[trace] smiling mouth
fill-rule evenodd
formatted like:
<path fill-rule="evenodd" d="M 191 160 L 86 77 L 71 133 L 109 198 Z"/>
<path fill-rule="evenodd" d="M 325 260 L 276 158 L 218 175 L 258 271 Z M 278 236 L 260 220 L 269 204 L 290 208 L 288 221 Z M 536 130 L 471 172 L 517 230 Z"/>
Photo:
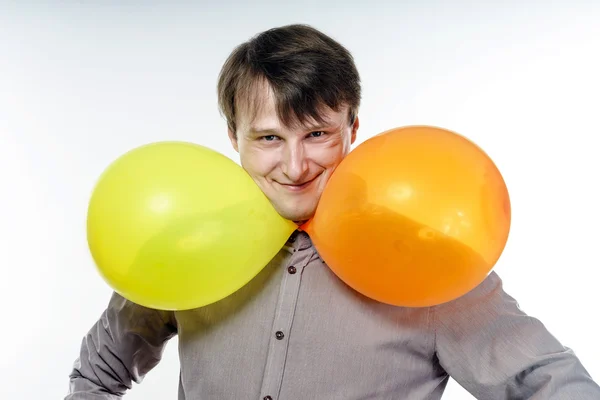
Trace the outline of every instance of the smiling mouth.
<path fill-rule="evenodd" d="M 286 184 L 280 183 L 280 185 L 291 191 L 301 191 L 305 189 L 311 185 L 317 178 L 319 176 L 316 176 L 316 177 L 310 180 L 300 184 Z"/>

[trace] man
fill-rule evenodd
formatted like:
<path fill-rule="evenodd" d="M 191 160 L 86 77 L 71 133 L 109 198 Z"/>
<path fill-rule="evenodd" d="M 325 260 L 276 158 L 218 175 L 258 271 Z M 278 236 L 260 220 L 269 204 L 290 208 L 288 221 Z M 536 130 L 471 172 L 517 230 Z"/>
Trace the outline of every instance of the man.
<path fill-rule="evenodd" d="M 440 399 L 450 375 L 479 399 L 600 399 L 600 389 L 571 351 L 560 344 L 537 320 L 521 312 L 516 302 L 503 291 L 499 277 L 493 272 L 480 286 L 457 300 L 435 307 L 413 309 L 380 304 L 353 291 L 338 279 L 322 261 L 305 232 L 297 231 L 277 256 L 249 284 L 223 300 L 195 310 L 167 312 L 144 308 L 114 294 L 105 312 L 84 339 L 71 375 L 70 393 L 65 399 L 118 399 L 159 362 L 165 343 L 176 334 L 179 338 L 180 374 L 179 399 L 254 400 L 363 399 Z M 246 170 L 282 216 L 299 224 L 312 216 L 328 179 L 356 140 L 361 87 L 353 59 L 344 47 L 315 29 L 300 24 L 265 31 L 235 49 L 223 67 L 218 83 L 219 105 L 227 121 L 229 136 Z"/>

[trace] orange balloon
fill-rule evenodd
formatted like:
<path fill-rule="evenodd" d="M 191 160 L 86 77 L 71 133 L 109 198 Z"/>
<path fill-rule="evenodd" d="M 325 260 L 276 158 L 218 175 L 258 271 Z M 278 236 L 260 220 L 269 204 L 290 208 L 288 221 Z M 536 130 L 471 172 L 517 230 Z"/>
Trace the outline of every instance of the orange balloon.
<path fill-rule="evenodd" d="M 310 236 L 323 259 L 337 276 L 360 293 L 378 301 L 398 306 L 419 307 L 437 305 L 460 297 L 481 283 L 493 268 L 504 249 L 510 229 L 511 211 L 509 196 L 503 177 L 491 159 L 477 146 L 466 138 L 448 130 L 426 126 L 413 126 L 389 130 L 367 140 L 355 148 L 336 169 L 322 195 L 314 217 L 302 227 Z"/>

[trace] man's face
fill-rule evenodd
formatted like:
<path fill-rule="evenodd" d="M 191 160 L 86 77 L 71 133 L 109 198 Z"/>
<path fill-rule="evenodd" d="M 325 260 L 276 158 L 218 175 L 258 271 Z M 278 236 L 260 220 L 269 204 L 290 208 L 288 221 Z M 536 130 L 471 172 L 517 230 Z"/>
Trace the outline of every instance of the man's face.
<path fill-rule="evenodd" d="M 358 127 L 358 117 L 352 126 L 348 121 L 348 107 L 343 107 L 337 112 L 327 108 L 321 113 L 326 124 L 309 123 L 296 128 L 286 128 L 278 118 L 272 93 L 268 87 L 263 87 L 258 97 L 262 104 L 253 120 L 240 112 L 238 117 L 236 134 L 228 132 L 234 149 L 239 152 L 242 166 L 265 194 L 279 214 L 286 219 L 300 223 L 312 217 L 327 182 L 335 169 L 350 150 L 355 140 Z"/>

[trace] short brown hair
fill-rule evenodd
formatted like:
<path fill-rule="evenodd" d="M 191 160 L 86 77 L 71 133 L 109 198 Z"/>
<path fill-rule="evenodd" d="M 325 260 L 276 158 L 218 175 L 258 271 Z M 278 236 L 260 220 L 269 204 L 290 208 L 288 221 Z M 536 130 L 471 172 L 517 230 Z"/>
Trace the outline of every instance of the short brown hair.
<path fill-rule="evenodd" d="M 219 75 L 217 88 L 220 112 L 226 118 L 228 127 L 235 135 L 236 131 L 236 112 L 241 105 L 256 112 L 255 88 L 262 83 L 267 83 L 273 91 L 278 117 L 287 126 L 297 123 L 302 123 L 309 119 L 322 123 L 321 109 L 325 105 L 337 111 L 344 105 L 349 107 L 349 123 L 353 123 L 357 115 L 360 104 L 361 94 L 360 78 L 351 53 L 335 40 L 314 28 L 301 24 L 294 24 L 268 30 L 258 34 L 246 42 L 236 47 L 225 62 Z"/>

